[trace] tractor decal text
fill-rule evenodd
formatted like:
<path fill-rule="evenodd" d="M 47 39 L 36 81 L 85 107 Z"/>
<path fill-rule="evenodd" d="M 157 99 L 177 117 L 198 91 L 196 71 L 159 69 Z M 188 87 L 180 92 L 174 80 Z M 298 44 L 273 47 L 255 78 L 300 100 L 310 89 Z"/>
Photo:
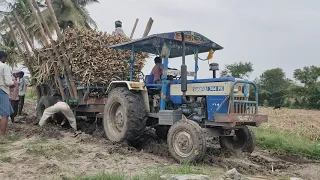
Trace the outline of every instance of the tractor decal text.
<path fill-rule="evenodd" d="M 255 118 L 252 116 L 237 116 L 237 118 L 238 118 L 240 122 L 250 122 L 254 121 Z"/>
<path fill-rule="evenodd" d="M 191 43 L 201 44 L 201 37 L 193 34 L 187 33 L 185 33 L 185 42 L 193 42 Z M 182 36 L 180 32 L 175 32 L 174 35 L 174 39 L 177 40 L 181 41 L 182 40 Z"/>
<path fill-rule="evenodd" d="M 193 91 L 196 92 L 211 91 L 224 91 L 224 86 L 210 86 L 208 87 L 193 87 Z"/>

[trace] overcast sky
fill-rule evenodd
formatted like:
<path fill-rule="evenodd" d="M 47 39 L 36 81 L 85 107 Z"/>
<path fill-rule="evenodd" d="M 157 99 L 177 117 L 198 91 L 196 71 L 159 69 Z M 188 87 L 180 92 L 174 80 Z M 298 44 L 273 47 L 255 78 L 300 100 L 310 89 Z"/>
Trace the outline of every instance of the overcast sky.
<path fill-rule="evenodd" d="M 205 36 L 224 47 L 224 49 L 216 52 L 213 61 L 220 64 L 220 69 L 223 69 L 225 64 L 228 64 L 241 61 L 251 61 L 254 65 L 254 72 L 251 74 L 250 79 L 257 77 L 266 69 L 275 68 L 279 67 L 284 69 L 288 77 L 292 77 L 293 70 L 304 66 L 315 65 L 320 66 L 320 0 L 267 0 L 263 1 L 251 0 L 135 0 L 100 0 L 100 4 L 93 4 L 88 7 L 90 13 L 93 18 L 97 22 L 99 30 L 110 32 L 114 31 L 114 22 L 117 20 L 122 20 L 124 32 L 129 36 L 136 18 L 140 18 L 135 34 L 134 38 L 141 38 L 149 17 L 153 17 L 154 21 L 150 34 L 160 33 L 173 31 L 188 30 L 195 31 Z M 211 77 L 207 62 L 200 62 L 199 68 L 199 77 L 203 78 L 207 77 Z M 181 58 L 169 60 L 169 67 L 180 68 Z M 188 70 L 193 72 L 194 66 L 192 56 L 187 58 L 188 62 Z M 149 60 L 143 71 L 149 73 L 153 65 L 153 61 Z M 201 54 L 200 57 L 205 58 L 208 54 Z"/>

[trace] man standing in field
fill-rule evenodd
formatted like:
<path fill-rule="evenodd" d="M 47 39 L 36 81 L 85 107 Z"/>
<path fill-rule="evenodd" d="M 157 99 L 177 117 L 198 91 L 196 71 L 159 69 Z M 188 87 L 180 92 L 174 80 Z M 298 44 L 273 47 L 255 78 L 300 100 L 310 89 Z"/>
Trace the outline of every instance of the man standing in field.
<path fill-rule="evenodd" d="M 12 123 L 14 123 L 14 119 L 15 117 L 18 113 L 19 96 L 19 88 L 18 71 L 14 71 L 13 73 L 13 77 L 12 79 L 14 83 L 12 87 L 10 87 L 10 91 L 9 96 L 10 102 L 14 112 L 13 112 L 10 116 Z"/>
<path fill-rule="evenodd" d="M 0 51 L 0 114 L 1 118 L 0 129 L 0 136 L 4 136 L 6 132 L 8 120 L 8 118 L 13 112 L 13 110 L 9 100 L 9 97 L 10 87 L 12 87 L 14 83 L 12 80 L 11 71 L 9 66 L 5 64 L 6 62 L 7 55 L 4 51 Z"/>
<path fill-rule="evenodd" d="M 19 84 L 19 102 L 18 111 L 18 115 L 22 115 L 22 112 L 24 104 L 25 96 L 27 88 L 29 84 L 27 80 L 24 75 L 24 73 L 22 70 L 19 74 L 19 79 L 20 77 Z"/>

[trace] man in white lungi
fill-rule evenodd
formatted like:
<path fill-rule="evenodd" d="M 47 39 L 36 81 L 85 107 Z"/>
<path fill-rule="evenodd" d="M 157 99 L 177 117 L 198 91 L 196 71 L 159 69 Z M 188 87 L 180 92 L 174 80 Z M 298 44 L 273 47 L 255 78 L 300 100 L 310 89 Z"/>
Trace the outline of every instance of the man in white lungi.
<path fill-rule="evenodd" d="M 76 119 L 73 112 L 68 104 L 64 102 L 60 101 L 57 102 L 57 103 L 52 106 L 49 107 L 45 109 L 41 118 L 39 122 L 39 125 L 42 126 L 46 124 L 47 119 L 56 113 L 60 112 L 64 114 L 64 115 L 68 120 L 70 125 L 73 129 L 77 130 L 76 121 Z"/>

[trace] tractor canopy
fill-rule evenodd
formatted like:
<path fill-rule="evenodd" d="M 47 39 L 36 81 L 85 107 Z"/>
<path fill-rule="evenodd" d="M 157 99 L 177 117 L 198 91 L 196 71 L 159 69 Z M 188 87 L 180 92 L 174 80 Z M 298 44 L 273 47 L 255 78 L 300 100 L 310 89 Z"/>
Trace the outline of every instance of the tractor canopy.
<path fill-rule="evenodd" d="M 185 55 L 192 55 L 195 53 L 195 49 L 197 49 L 197 53 L 201 53 L 208 52 L 212 49 L 214 51 L 223 49 L 223 47 L 214 42 L 202 35 L 198 33 L 191 31 L 178 31 L 174 32 L 156 34 L 152 35 L 128 42 L 110 46 L 110 48 L 122 50 L 133 50 L 139 52 L 143 52 L 158 55 L 161 53 L 162 48 L 165 43 L 170 47 L 170 53 L 169 58 L 182 57 L 182 39 L 181 32 L 183 32 L 185 36 Z"/>

